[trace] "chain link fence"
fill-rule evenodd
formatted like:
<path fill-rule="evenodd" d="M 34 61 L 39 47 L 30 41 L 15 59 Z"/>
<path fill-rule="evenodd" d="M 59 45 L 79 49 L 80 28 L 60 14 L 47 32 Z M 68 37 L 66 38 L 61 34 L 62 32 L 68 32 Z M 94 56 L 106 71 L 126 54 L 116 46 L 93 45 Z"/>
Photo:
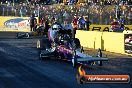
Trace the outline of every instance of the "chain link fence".
<path fill-rule="evenodd" d="M 132 24 L 132 6 L 127 5 L 125 6 L 108 5 L 36 5 L 20 4 L 14 6 L 12 5 L 2 5 L 4 4 L 0 5 L 0 16 L 15 16 L 28 17 L 33 13 L 35 13 L 35 15 L 40 17 L 40 18 L 44 17 L 48 15 L 49 19 L 50 18 L 54 16 L 55 16 L 60 19 L 61 19 L 62 23 L 64 20 L 63 15 L 65 11 L 66 11 L 68 15 L 67 15 L 69 19 L 68 20 L 70 23 L 75 14 L 78 16 L 82 16 L 80 15 L 86 16 L 88 17 L 92 24 L 110 24 L 113 19 L 117 16 L 118 16 L 118 10 L 119 12 L 120 17 L 124 19 L 125 20 L 125 24 Z"/>

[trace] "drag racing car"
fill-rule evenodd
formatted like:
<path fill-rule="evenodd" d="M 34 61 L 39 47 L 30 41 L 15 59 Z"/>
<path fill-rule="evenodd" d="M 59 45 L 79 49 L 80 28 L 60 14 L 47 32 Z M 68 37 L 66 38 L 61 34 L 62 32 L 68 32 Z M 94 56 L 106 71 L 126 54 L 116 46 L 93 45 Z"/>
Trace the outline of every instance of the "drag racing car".
<path fill-rule="evenodd" d="M 132 45 L 132 31 L 130 30 L 126 30 L 122 32 L 125 34 L 125 44 Z"/>
<path fill-rule="evenodd" d="M 30 38 L 32 36 L 37 36 L 46 35 L 47 33 L 45 30 L 44 26 L 39 26 L 35 31 L 29 32 L 18 32 L 16 36 L 16 38 L 21 39 L 26 38 Z"/>
<path fill-rule="evenodd" d="M 129 37 L 125 39 L 125 43 L 128 44 L 132 45 L 132 35 L 130 36 Z"/>
<path fill-rule="evenodd" d="M 29 38 L 30 36 L 31 35 L 27 32 L 19 32 L 18 34 L 17 32 L 16 38 L 20 39 L 25 38 Z"/>
<path fill-rule="evenodd" d="M 108 60 L 107 58 L 97 57 L 93 57 L 89 55 L 87 55 L 83 53 L 83 49 L 80 44 L 80 42 L 78 38 L 73 38 L 72 35 L 72 30 L 66 30 L 61 26 L 57 24 L 53 24 L 55 25 L 52 25 L 50 29 L 48 31 L 48 39 L 47 37 L 43 37 L 43 38 L 37 41 L 37 46 L 39 53 L 39 58 L 42 59 L 46 59 L 50 57 L 56 57 L 54 58 L 64 59 L 68 61 L 71 61 L 74 68 L 75 66 L 76 68 L 77 63 L 90 64 L 94 62 L 98 62 L 98 65 L 102 66 L 102 61 L 106 61 Z"/>
<path fill-rule="evenodd" d="M 21 39 L 27 39 L 31 37 L 32 36 L 40 36 L 44 34 L 45 33 L 34 31 L 32 32 L 21 32 L 17 33 L 16 38 Z"/>

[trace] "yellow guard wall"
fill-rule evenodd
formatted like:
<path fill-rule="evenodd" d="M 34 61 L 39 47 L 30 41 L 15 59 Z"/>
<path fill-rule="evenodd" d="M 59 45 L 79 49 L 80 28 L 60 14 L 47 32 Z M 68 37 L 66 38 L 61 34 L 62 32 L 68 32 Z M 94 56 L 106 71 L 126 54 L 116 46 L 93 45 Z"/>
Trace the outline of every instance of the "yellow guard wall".
<path fill-rule="evenodd" d="M 80 40 L 81 45 L 84 47 L 96 49 L 102 48 L 100 49 L 105 50 L 107 51 L 119 53 L 123 54 L 125 53 L 124 46 L 124 34 L 122 33 L 111 32 L 107 32 L 91 31 L 87 31 L 77 30 L 76 37 L 77 38 L 81 39 Z"/>

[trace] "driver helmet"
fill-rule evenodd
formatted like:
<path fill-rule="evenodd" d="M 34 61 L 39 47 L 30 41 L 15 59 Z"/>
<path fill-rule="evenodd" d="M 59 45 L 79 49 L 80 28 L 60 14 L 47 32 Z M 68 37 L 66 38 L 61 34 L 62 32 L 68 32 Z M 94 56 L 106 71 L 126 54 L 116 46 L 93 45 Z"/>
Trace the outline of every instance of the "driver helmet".
<path fill-rule="evenodd" d="M 58 30 L 59 29 L 59 25 L 55 24 L 57 25 L 53 25 L 52 29 L 54 30 Z"/>

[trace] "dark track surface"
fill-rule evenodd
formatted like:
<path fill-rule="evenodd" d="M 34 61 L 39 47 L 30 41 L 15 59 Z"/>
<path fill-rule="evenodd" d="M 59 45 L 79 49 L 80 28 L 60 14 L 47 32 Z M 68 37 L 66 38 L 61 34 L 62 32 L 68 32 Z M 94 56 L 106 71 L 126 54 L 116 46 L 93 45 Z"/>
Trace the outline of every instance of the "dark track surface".
<path fill-rule="evenodd" d="M 10 33 L 5 33 L 4 36 L 0 33 L 0 88 L 132 88 L 132 82 L 128 84 L 89 84 L 79 85 L 76 80 L 76 78 L 77 68 L 73 69 L 71 63 L 64 61 L 52 59 L 40 61 L 38 58 L 38 56 L 36 48 L 36 44 L 37 38 L 33 39 L 16 39 L 14 35 L 15 35 L 15 33 L 11 35 Z M 115 59 L 110 59 L 110 61 L 105 63 L 103 67 L 93 66 L 89 66 L 85 68 L 87 74 L 129 74 L 131 77 L 132 73 L 132 58 L 117 58 Z"/>

